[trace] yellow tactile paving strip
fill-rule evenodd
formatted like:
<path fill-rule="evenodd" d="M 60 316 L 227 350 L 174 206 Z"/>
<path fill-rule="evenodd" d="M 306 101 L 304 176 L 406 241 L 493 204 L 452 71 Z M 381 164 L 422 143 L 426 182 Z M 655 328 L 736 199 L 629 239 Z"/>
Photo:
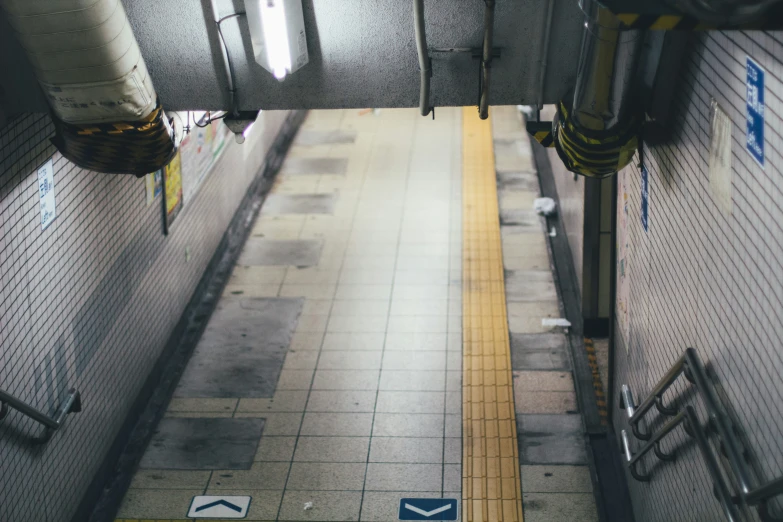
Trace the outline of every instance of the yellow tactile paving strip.
<path fill-rule="evenodd" d="M 463 490 L 462 521 L 467 522 L 501 521 L 510 522 L 523 520 L 519 463 L 507 316 L 493 145 L 490 120 L 480 120 L 475 108 L 464 108 L 463 113 Z"/>

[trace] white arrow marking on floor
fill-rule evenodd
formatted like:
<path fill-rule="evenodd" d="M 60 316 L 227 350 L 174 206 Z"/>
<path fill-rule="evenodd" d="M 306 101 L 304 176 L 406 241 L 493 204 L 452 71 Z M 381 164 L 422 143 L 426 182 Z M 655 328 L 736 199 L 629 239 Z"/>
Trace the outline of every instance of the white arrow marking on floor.
<path fill-rule="evenodd" d="M 410 510 L 416 513 L 426 517 L 430 517 L 437 514 L 446 511 L 452 507 L 450 503 L 446 505 L 436 509 L 429 511 L 425 511 L 410 504 L 405 503 L 405 508 Z"/>

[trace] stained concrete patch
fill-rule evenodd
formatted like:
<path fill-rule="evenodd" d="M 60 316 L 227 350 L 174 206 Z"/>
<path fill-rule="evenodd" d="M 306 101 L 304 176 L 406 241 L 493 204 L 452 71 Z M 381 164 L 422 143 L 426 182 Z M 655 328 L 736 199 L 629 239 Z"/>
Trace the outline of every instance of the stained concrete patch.
<path fill-rule="evenodd" d="M 567 371 L 571 369 L 570 359 L 567 352 L 567 340 L 565 335 L 549 333 L 530 334 L 511 333 L 511 357 L 513 370 L 550 370 Z"/>
<path fill-rule="evenodd" d="M 324 244 L 317 240 L 273 240 L 255 237 L 249 237 L 237 262 L 238 265 L 247 266 L 313 266 L 318 264 Z"/>
<path fill-rule="evenodd" d="M 560 414 L 548 415 L 530 414 L 530 415 L 516 415 L 520 461 L 523 464 L 587 464 L 585 444 L 580 415 L 576 414 Z"/>
<path fill-rule="evenodd" d="M 300 146 L 313 146 L 331 144 L 345 144 L 354 143 L 356 139 L 356 133 L 339 129 L 335 130 L 325 131 L 311 130 L 303 129 L 298 132 L 294 144 Z"/>
<path fill-rule="evenodd" d="M 499 191 L 507 190 L 524 191 L 539 193 L 540 188 L 538 176 L 536 172 L 510 172 L 497 172 L 497 185 Z"/>
<path fill-rule="evenodd" d="M 523 228 L 528 232 L 540 233 L 545 229 L 542 225 L 541 217 L 533 210 L 529 209 L 518 209 L 510 208 L 500 210 L 500 222 L 502 226 L 518 226 Z"/>
<path fill-rule="evenodd" d="M 286 159 L 281 172 L 284 175 L 311 175 L 334 174 L 344 175 L 347 172 L 348 158 L 304 158 L 290 157 Z"/>
<path fill-rule="evenodd" d="M 507 300 L 511 302 L 538 301 L 551 301 L 557 299 L 557 293 L 551 273 L 552 272 L 540 270 L 542 271 L 505 270 L 505 283 Z"/>
<path fill-rule="evenodd" d="M 264 428 L 264 419 L 200 418 L 164 418 L 160 422 L 140 464 L 140 468 L 153 469 L 177 469 L 181 470 L 212 469 L 250 469 Z"/>
<path fill-rule="evenodd" d="M 272 194 L 266 198 L 262 207 L 261 213 L 267 215 L 298 214 L 333 214 L 336 202 L 336 196 L 333 194 Z"/>
<path fill-rule="evenodd" d="M 175 393 L 175 397 L 224 398 L 238 397 L 251 398 L 269 398 L 273 396 L 291 338 L 303 305 L 303 298 L 246 298 L 224 297 L 220 302 L 182 377 Z"/>

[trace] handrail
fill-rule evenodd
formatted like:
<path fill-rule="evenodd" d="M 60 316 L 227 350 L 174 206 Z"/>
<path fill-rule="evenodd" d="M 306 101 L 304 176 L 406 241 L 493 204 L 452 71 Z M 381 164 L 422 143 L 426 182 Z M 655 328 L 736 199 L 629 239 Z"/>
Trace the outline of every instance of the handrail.
<path fill-rule="evenodd" d="M 717 461 L 710 447 L 705 433 L 692 407 L 687 405 L 684 410 L 679 412 L 651 437 L 651 439 L 637 454 L 633 455 L 628 444 L 627 433 L 623 430 L 623 443 L 630 473 L 638 481 L 650 481 L 651 475 L 638 473 L 636 466 L 643 457 L 652 450 L 658 458 L 664 461 L 675 461 L 676 453 L 664 453 L 660 448 L 660 443 L 664 437 L 670 433 L 682 423 L 687 434 L 695 439 L 713 482 L 714 492 L 720 503 L 727 521 L 734 522 L 739 521 L 732 496 L 721 472 Z"/>
<path fill-rule="evenodd" d="M 0 420 L 5 418 L 10 407 L 31 418 L 44 426 L 44 431 L 38 436 L 34 437 L 35 442 L 41 444 L 48 442 L 55 431 L 62 427 L 68 414 L 81 411 L 81 400 L 80 393 L 74 389 L 68 391 L 68 395 L 53 417 L 49 416 L 37 409 L 0 389 Z"/>
<path fill-rule="evenodd" d="M 639 428 L 639 423 L 654 405 L 660 413 L 669 416 L 679 416 L 678 410 L 674 407 L 663 405 L 663 396 L 682 373 L 695 386 L 706 407 L 708 415 L 708 424 L 717 434 L 722 444 L 722 448 L 737 484 L 739 499 L 749 506 L 757 506 L 764 520 L 782 522 L 783 518 L 769 515 L 767 505 L 769 499 L 783 493 L 783 476 L 760 486 L 755 483 L 745 458 L 743 448 L 734 430 L 732 422 L 718 397 L 713 385 L 707 376 L 704 366 L 695 349 L 687 348 L 684 353 L 655 387 L 639 407 L 628 407 L 628 403 L 634 401 L 626 384 L 622 387 L 620 406 L 626 409 L 634 436 L 642 440 L 649 441 L 654 437 L 651 433 L 643 431 Z"/>

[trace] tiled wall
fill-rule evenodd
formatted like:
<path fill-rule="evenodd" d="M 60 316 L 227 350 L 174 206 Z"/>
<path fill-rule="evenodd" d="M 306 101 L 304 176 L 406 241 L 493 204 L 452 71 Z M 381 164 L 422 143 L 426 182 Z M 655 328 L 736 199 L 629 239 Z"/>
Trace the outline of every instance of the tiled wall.
<path fill-rule="evenodd" d="M 720 395 L 734 418 L 749 451 L 750 464 L 762 481 L 783 475 L 783 378 L 783 305 L 783 197 L 781 177 L 783 72 L 783 32 L 711 32 L 694 35 L 671 110 L 673 117 L 670 143 L 644 149 L 644 164 L 649 172 L 649 230 L 642 227 L 642 174 L 635 161 L 619 175 L 619 226 L 618 306 L 615 392 L 623 383 L 630 385 L 639 403 L 689 345 L 695 348 L 707 365 Z M 652 482 L 642 484 L 628 477 L 637 522 L 705 521 L 725 520 L 712 493 L 711 481 L 696 449 L 679 427 L 663 448 L 679 447 L 677 462 L 663 464 L 650 454 L 643 469 L 652 470 Z M 766 167 L 759 167 L 746 150 L 746 57 L 751 57 L 766 70 Z M 725 205 L 709 181 L 710 109 L 713 98 L 731 119 L 731 206 Z M 665 402 L 676 396 L 695 406 L 702 421 L 706 413 L 700 400 L 682 393 L 689 387 L 680 381 Z M 615 409 L 615 427 L 628 429 L 623 414 Z M 758 520 L 757 514 L 750 514 L 748 520 Z"/>
<path fill-rule="evenodd" d="M 82 170 L 67 161 L 48 143 L 54 129 L 48 116 L 30 114 L 17 118 L 0 130 L 0 388 L 48 413 L 53 412 L 68 389 L 75 386 L 82 394 L 83 412 L 69 416 L 65 426 L 44 446 L 34 446 L 27 438 L 40 427 L 14 410 L 0 424 L 0 521 L 69 521 L 147 376 L 161 352 L 248 187 L 262 165 L 265 155 L 286 117 L 287 112 L 264 112 L 244 146 L 229 140 L 228 147 L 200 189 L 176 219 L 168 236 L 162 234 L 160 199 L 147 207 L 144 180 L 129 176 L 100 174 Z M 41 231 L 37 169 L 53 157 L 57 218 Z"/>

